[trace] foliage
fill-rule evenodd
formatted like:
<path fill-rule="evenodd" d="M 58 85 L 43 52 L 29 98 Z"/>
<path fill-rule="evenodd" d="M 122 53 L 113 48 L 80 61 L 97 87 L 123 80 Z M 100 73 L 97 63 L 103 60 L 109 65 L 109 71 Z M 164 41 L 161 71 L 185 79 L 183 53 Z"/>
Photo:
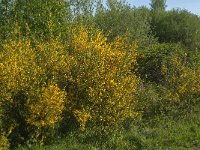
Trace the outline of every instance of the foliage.
<path fill-rule="evenodd" d="M 133 111 L 136 100 L 134 96 L 137 86 L 137 78 L 134 74 L 130 72 L 132 65 L 136 64 L 136 59 L 137 55 L 136 48 L 135 44 L 131 45 L 130 46 L 126 44 L 126 38 L 117 38 L 113 43 L 107 43 L 107 39 L 102 33 L 98 31 L 94 32 L 81 26 L 80 27 L 74 28 L 72 32 L 71 43 L 69 50 L 76 62 L 72 67 L 72 79 L 69 80 L 71 83 L 66 86 L 70 97 L 71 97 L 72 105 L 73 109 L 75 109 L 75 115 L 83 118 L 78 120 L 80 120 L 80 125 L 84 127 L 85 120 L 90 118 L 93 123 L 100 123 L 100 127 L 104 128 L 107 127 L 111 128 L 111 124 L 113 125 L 131 115 L 135 115 L 134 111 Z M 81 113 L 81 116 L 77 115 Z"/>
<path fill-rule="evenodd" d="M 137 111 L 141 113 L 141 117 L 145 120 L 150 120 L 158 116 L 173 116 L 178 115 L 177 111 L 178 111 L 177 109 L 179 105 L 179 96 L 174 94 L 171 90 L 163 86 L 154 84 L 147 84 L 149 85 L 145 85 L 145 86 L 142 90 L 138 92 L 138 103 L 136 109 Z"/>
<path fill-rule="evenodd" d="M 101 148 L 108 149 L 134 149 L 138 150 L 143 149 L 153 150 L 166 149 L 181 149 L 185 150 L 190 149 L 200 149 L 200 140 L 199 142 L 200 135 L 200 131 L 199 127 L 200 119 L 199 105 L 197 105 L 192 108 L 193 113 L 185 115 L 179 115 L 179 118 L 172 119 L 165 116 L 157 116 L 157 118 L 153 117 L 149 118 L 148 120 L 144 119 L 136 123 L 135 120 L 131 126 L 131 129 L 119 132 L 115 132 L 103 143 L 102 147 L 99 147 L 99 142 L 97 138 L 93 134 L 93 130 L 90 130 L 83 133 L 77 132 L 72 132 L 62 139 L 57 139 L 56 142 L 49 145 L 41 146 L 36 146 L 32 145 L 31 149 L 40 150 L 50 149 L 51 150 L 55 149 L 59 150 L 70 149 L 84 149 L 93 150 Z M 27 150 L 31 148 L 29 148 L 24 146 L 16 150 Z"/>
<path fill-rule="evenodd" d="M 185 55 L 185 50 L 183 50 L 181 46 L 177 44 L 169 44 L 165 43 L 167 44 L 156 44 L 143 50 L 144 51 L 140 51 L 140 54 L 138 60 L 138 73 L 141 78 L 143 81 L 148 82 L 152 82 L 161 84 L 165 82 L 165 80 L 162 71 L 162 65 L 171 61 L 171 57 L 175 54 L 177 54 L 181 57 L 184 57 Z"/>
<path fill-rule="evenodd" d="M 159 41 L 161 42 L 180 43 L 186 47 L 190 49 L 190 51 L 194 51 L 200 47 L 199 44 L 200 35 L 199 37 L 200 25 L 200 21 L 199 17 L 195 15 L 190 13 L 186 10 L 173 10 L 171 11 L 159 13 L 157 15 L 153 12 L 153 20 L 151 24 L 153 32 L 158 38 Z"/>
<path fill-rule="evenodd" d="M 117 38 L 113 43 L 108 43 L 106 38 L 101 32 L 94 29 L 87 29 L 82 26 L 78 26 L 72 30 L 71 40 L 64 43 L 60 42 L 60 37 L 51 38 L 47 41 L 40 40 L 40 41 L 35 40 L 33 45 L 28 38 L 22 36 L 9 41 L 3 45 L 3 50 L 0 54 L 1 58 L 0 67 L 0 86 L 1 92 L 0 101 L 2 114 L 0 119 L 2 123 L 1 126 L 2 131 L 9 135 L 8 137 L 11 141 L 12 146 L 32 138 L 37 140 L 42 144 L 48 136 L 48 132 L 56 127 L 56 124 L 62 120 L 63 112 L 67 111 L 74 115 L 76 121 L 80 123 L 80 129 L 84 131 L 86 123 L 90 120 L 94 125 L 104 130 L 110 130 L 114 124 L 116 124 L 130 116 L 135 117 L 134 106 L 137 100 L 134 96 L 137 86 L 137 78 L 130 68 L 136 64 L 137 53 L 135 44 L 129 45 L 125 38 Z M 21 33 L 16 31 L 16 37 Z"/>
<path fill-rule="evenodd" d="M 31 146 L 45 144 L 63 136 L 67 138 L 61 148 L 76 149 L 161 149 L 172 148 L 178 149 L 184 147 L 189 148 L 193 146 L 199 148 L 199 114 L 191 124 L 184 121 L 188 115 L 194 115 L 199 110 L 192 107 L 199 104 L 200 90 L 200 48 L 199 39 L 200 21 L 199 17 L 184 10 L 177 10 L 165 11 L 165 0 L 152 0 L 151 9 L 144 7 L 132 7 L 123 0 L 118 1 L 108 0 L 106 6 L 103 0 L 51 0 L 47 1 L 35 0 L 0 0 L 0 134 L 0 149 L 12 149 L 21 145 L 27 145 L 29 149 L 39 148 Z M 180 129 L 185 134 L 177 134 Z M 175 120 L 179 124 L 184 124 L 176 127 Z"/>
<path fill-rule="evenodd" d="M 138 61 L 138 73 L 141 78 L 146 83 L 150 84 L 150 86 L 145 84 L 142 89 L 142 93 L 140 92 L 139 98 L 141 101 L 140 105 L 143 107 L 143 111 L 146 112 L 150 111 L 146 116 L 150 116 L 151 112 L 152 111 L 157 111 L 152 114 L 158 114 L 162 111 L 172 110 L 172 111 L 177 109 L 180 107 L 186 108 L 190 108 L 191 105 L 196 102 L 200 94 L 199 89 L 199 65 L 197 61 L 195 65 L 193 64 L 194 60 L 189 54 L 189 53 L 180 46 L 175 44 L 158 44 L 151 47 L 141 52 Z M 156 86 L 151 86 L 152 84 L 156 84 Z"/>
<path fill-rule="evenodd" d="M 95 22 L 98 28 L 100 28 L 105 34 L 109 34 L 109 36 L 108 40 L 112 41 L 114 39 L 119 36 L 129 35 L 129 38 L 130 42 L 135 41 L 137 41 L 137 46 L 138 44 L 139 49 L 143 49 L 143 48 L 153 44 L 157 41 L 156 40 L 151 33 L 151 30 L 149 22 L 151 19 L 150 14 L 150 10 L 144 7 L 138 8 L 131 8 L 128 4 L 124 3 L 116 3 L 112 2 L 114 3 L 108 7 L 108 9 L 104 8 L 103 6 L 98 9 L 97 10 L 95 17 Z"/>
<path fill-rule="evenodd" d="M 11 26 L 11 20 L 8 18 L 11 17 L 11 10 L 13 9 L 13 5 L 12 0 L 1 0 L 0 3 L 0 30 L 1 32 L 0 39 L 5 39 L 6 35 L 9 34 Z M 1 40 L 0 42 L 2 42 Z"/>
<path fill-rule="evenodd" d="M 3 39 L 8 38 L 12 30 L 14 30 L 15 26 L 14 26 L 17 22 L 21 28 L 22 32 L 21 34 L 28 36 L 40 37 L 43 36 L 47 37 L 52 33 L 55 35 L 64 34 L 67 30 L 67 18 L 69 18 L 68 5 L 64 0 L 51 0 L 43 2 L 40 0 L 25 0 L 27 1 L 22 0 L 6 1 L 2 0 L 3 5 L 2 5 L 0 9 L 4 12 L 0 14 L 0 18 L 2 18 L 0 22 L 1 28 L 0 27 L 1 33 L 2 33 L 0 37 Z"/>
<path fill-rule="evenodd" d="M 70 9 L 72 20 L 81 21 L 83 23 L 88 23 L 86 22 L 90 20 L 93 18 L 93 14 L 95 10 L 95 8 L 99 0 L 69 0 Z"/>
<path fill-rule="evenodd" d="M 177 55 L 174 55 L 171 60 L 171 61 L 167 63 L 162 66 L 162 71 L 165 76 L 166 81 L 170 89 L 179 97 L 181 101 L 186 102 L 185 106 L 186 105 L 196 102 L 194 100 L 198 98 L 200 93 L 199 89 L 200 85 L 199 78 L 200 73 L 199 69 L 199 65 L 194 68 L 189 64 L 188 60 L 184 59 Z"/>
<path fill-rule="evenodd" d="M 29 113 L 30 114 L 28 118 L 27 119 L 27 123 L 31 125 L 32 126 L 36 127 L 36 138 L 38 138 L 42 132 L 41 129 L 50 127 L 54 127 L 56 123 L 60 121 L 62 118 L 61 116 L 64 109 L 65 96 L 65 92 L 60 90 L 57 86 L 58 85 L 48 85 L 48 86 L 42 89 L 41 90 L 41 94 L 38 99 L 38 101 L 30 103 L 28 107 Z M 42 137 L 42 143 L 44 138 L 46 137 Z"/>
<path fill-rule="evenodd" d="M 9 144 L 8 138 L 4 135 L 1 135 L 0 138 L 0 150 L 8 150 L 10 145 Z"/>
<path fill-rule="evenodd" d="M 44 137 L 46 133 L 42 129 L 54 127 L 57 122 L 61 120 L 61 115 L 65 105 L 66 99 L 65 92 L 60 89 L 59 86 L 58 78 L 68 72 L 67 55 L 64 55 L 64 50 L 59 42 L 55 40 L 48 44 L 40 43 L 34 49 L 31 45 L 29 40 L 25 38 L 18 40 L 12 40 L 4 45 L 4 49 L 1 53 L 0 72 L 1 86 L 0 84 L 1 93 L 0 100 L 1 108 L 3 113 L 0 118 L 2 122 L 1 127 L 7 135 L 9 132 L 9 137 L 16 142 L 19 140 L 19 137 L 26 138 L 30 138 L 30 134 L 36 134 L 36 138 L 42 142 Z M 35 131 L 31 129 L 36 128 Z M 10 131 L 12 128 L 12 132 Z"/>
<path fill-rule="evenodd" d="M 166 7 L 166 0 L 151 0 L 151 4 L 149 5 L 151 5 L 151 9 L 154 11 L 164 11 Z"/>

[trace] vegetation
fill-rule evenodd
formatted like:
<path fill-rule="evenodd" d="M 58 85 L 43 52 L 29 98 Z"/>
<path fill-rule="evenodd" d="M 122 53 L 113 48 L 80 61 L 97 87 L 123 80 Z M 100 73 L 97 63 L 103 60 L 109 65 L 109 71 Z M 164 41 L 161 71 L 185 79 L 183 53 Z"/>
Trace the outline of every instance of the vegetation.
<path fill-rule="evenodd" d="M 149 8 L 142 7 L 138 8 L 132 7 L 124 1 L 107 0 L 107 6 L 100 0 L 72 0 L 68 1 L 60 0 L 53 0 L 45 1 L 37 0 L 33 1 L 29 0 L 0 0 L 0 150 L 17 149 L 119 149 L 200 149 L 200 114 L 199 110 L 200 102 L 200 42 L 200 21 L 200 17 L 185 10 L 177 10 L 165 11 L 165 0 L 152 0 Z"/>

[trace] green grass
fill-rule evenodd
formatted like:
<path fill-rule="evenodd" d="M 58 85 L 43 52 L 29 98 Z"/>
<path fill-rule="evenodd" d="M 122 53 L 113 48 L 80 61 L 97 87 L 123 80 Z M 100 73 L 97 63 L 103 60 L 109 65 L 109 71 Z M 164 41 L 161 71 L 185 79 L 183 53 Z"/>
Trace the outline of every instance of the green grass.
<path fill-rule="evenodd" d="M 29 145 L 16 149 L 19 150 L 67 150 L 65 149 L 74 150 L 95 150 L 99 149 L 118 150 L 152 150 L 196 150 L 200 149 L 200 113 L 199 106 L 196 106 L 193 110 L 193 112 L 184 116 L 179 117 L 179 119 L 174 119 L 167 117 L 163 117 L 159 116 L 151 119 L 146 120 L 142 120 L 136 123 L 129 124 L 129 129 L 121 132 L 115 132 L 110 136 L 104 139 L 104 142 L 100 142 L 94 131 L 88 130 L 83 133 L 77 132 L 79 131 L 69 133 L 66 137 L 60 139 L 49 145 L 41 146 L 37 146 Z"/>

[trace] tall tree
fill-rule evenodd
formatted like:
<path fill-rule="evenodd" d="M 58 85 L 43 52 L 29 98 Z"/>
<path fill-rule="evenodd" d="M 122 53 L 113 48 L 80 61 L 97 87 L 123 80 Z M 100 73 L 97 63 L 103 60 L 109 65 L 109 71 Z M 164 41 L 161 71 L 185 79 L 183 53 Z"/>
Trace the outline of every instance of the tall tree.
<path fill-rule="evenodd" d="M 13 1 L 11 0 L 0 0 L 0 34 L 1 32 L 0 37 L 0 39 L 4 39 L 8 33 L 11 25 L 10 21 L 12 17 L 10 11 L 11 13 Z"/>
<path fill-rule="evenodd" d="M 108 4 L 108 7 L 104 9 L 102 8 L 98 10 L 95 16 L 95 22 L 98 28 L 100 28 L 105 34 L 110 33 L 108 39 L 112 41 L 114 39 L 118 36 L 123 36 L 128 34 L 129 36 L 130 41 L 137 41 L 137 43 L 139 47 L 139 49 L 143 49 L 142 48 L 150 45 L 156 41 L 154 37 L 152 35 L 150 29 L 149 19 L 150 19 L 150 10 L 144 7 L 138 9 L 130 7 L 131 6 L 121 1 L 118 2 L 110 0 Z"/>
<path fill-rule="evenodd" d="M 150 23 L 151 25 L 151 29 L 156 36 L 156 31 L 155 31 L 160 21 L 164 16 L 166 12 L 165 10 L 166 6 L 166 0 L 151 0 L 150 7 L 151 5 L 151 18 L 152 18 Z"/>
<path fill-rule="evenodd" d="M 198 49 L 200 49 L 200 34 L 199 36 L 200 30 L 200 20 L 198 16 L 189 12 L 185 10 L 175 10 L 177 9 L 162 13 L 164 14 L 161 13 L 158 20 L 154 24 L 154 29 L 153 27 L 154 34 L 159 38 L 157 39 L 161 42 L 167 43 L 165 42 L 176 43 L 180 43 L 188 49 L 189 49 L 192 51 Z"/>
<path fill-rule="evenodd" d="M 44 36 L 48 37 L 50 32 L 57 35 L 66 32 L 66 24 L 70 14 L 69 11 L 69 2 L 64 0 L 47 0 L 49 1 L 43 0 L 0 0 L 0 39 L 4 39 L 10 36 L 12 30 L 14 30 L 16 26 L 14 25 L 18 24 L 20 26 L 21 32 L 23 35 L 27 35 L 27 33 L 32 36 Z"/>
<path fill-rule="evenodd" d="M 20 25 L 23 29 L 27 24 L 31 30 L 32 33 L 33 31 L 35 35 L 39 35 L 43 34 L 45 35 L 49 33 L 49 28 L 51 28 L 54 33 L 62 32 L 62 28 L 66 21 L 67 15 L 67 3 L 63 0 L 47 0 L 49 1 L 41 0 L 33 0 L 35 1 L 29 0 L 16 0 L 13 15 L 15 19 Z"/>
<path fill-rule="evenodd" d="M 164 11 L 166 7 L 166 0 L 151 0 L 151 4 L 150 5 L 152 10 L 157 11 Z"/>

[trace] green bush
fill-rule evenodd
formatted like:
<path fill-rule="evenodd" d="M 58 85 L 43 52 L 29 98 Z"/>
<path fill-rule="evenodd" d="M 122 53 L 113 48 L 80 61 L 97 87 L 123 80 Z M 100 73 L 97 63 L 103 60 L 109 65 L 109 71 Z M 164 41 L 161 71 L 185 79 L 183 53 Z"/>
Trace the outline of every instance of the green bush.
<path fill-rule="evenodd" d="M 139 102 L 142 107 L 144 107 L 144 111 L 152 111 L 146 114 L 148 115 L 153 113 L 151 112 L 155 110 L 154 114 L 158 114 L 162 111 L 167 111 L 171 109 L 172 111 L 181 108 L 180 112 L 187 108 L 188 111 L 192 105 L 198 101 L 199 94 L 199 73 L 198 52 L 195 56 L 183 49 L 180 45 L 174 44 L 158 44 L 145 50 L 140 52 L 140 56 L 138 60 L 138 73 L 141 78 L 144 82 L 141 86 L 143 91 L 139 95 L 139 100 L 140 98 L 142 103 Z M 143 101 L 146 102 L 143 105 Z"/>
<path fill-rule="evenodd" d="M 162 68 L 163 64 L 169 63 L 172 56 L 176 54 L 183 58 L 185 57 L 185 51 L 180 45 L 176 44 L 158 44 L 160 43 L 156 44 L 143 50 L 144 51 L 139 51 L 138 66 L 138 74 L 144 82 L 151 82 L 159 84 L 163 84 L 165 82 L 165 78 L 162 72 Z"/>

